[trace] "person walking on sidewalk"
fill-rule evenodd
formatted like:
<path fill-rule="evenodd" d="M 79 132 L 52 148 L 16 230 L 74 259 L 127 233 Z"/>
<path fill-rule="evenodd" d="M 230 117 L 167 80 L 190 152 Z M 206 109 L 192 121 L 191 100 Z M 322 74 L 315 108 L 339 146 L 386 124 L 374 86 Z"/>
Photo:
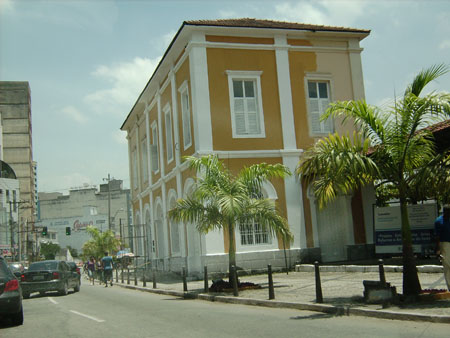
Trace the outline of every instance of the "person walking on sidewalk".
<path fill-rule="evenodd" d="M 102 259 L 102 264 L 104 273 L 104 277 L 105 287 L 108 287 L 108 279 L 110 282 L 110 286 L 112 286 L 113 285 L 112 280 L 113 261 L 112 257 L 108 255 L 108 252 L 105 252 L 105 256 Z"/>
<path fill-rule="evenodd" d="M 441 257 L 442 261 L 444 274 L 448 290 L 450 291 L 450 205 L 445 205 L 443 208 L 443 214 L 435 220 L 435 229 L 437 245 L 436 251 L 437 255 Z"/>
<path fill-rule="evenodd" d="M 93 285 L 94 285 L 95 277 L 95 270 L 96 264 L 95 260 L 93 256 L 92 255 L 87 263 L 87 266 L 89 281 Z"/>

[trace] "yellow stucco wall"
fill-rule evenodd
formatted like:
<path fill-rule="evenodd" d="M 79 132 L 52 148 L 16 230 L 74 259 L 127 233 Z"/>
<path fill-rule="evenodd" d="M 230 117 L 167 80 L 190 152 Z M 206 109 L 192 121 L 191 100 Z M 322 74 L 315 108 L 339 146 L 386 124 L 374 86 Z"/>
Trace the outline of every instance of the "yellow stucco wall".
<path fill-rule="evenodd" d="M 254 44 L 274 44 L 274 39 L 272 38 L 264 38 L 248 37 L 226 36 L 222 36 L 206 35 L 205 37 L 206 41 L 211 42 L 233 43 Z"/>
<path fill-rule="evenodd" d="M 213 144 L 214 150 L 270 149 L 283 149 L 280 111 L 279 104 L 279 96 L 277 86 L 277 79 L 275 55 L 274 51 L 257 50 L 223 49 L 216 48 L 212 49 L 207 49 L 208 69 L 210 97 L 211 119 L 213 134 Z M 264 117 L 264 121 L 266 138 L 232 138 L 232 127 L 228 81 L 227 70 L 244 71 L 263 71 L 261 78 L 261 87 Z"/>

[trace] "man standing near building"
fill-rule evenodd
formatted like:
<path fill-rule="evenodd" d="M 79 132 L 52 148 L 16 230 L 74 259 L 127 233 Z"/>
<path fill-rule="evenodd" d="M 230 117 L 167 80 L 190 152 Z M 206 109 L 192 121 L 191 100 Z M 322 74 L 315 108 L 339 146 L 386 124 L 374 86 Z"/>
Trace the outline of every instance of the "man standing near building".
<path fill-rule="evenodd" d="M 437 255 L 441 256 L 445 278 L 448 290 L 450 291 L 450 205 L 445 205 L 443 208 L 443 214 L 436 219 L 435 224 L 435 229 L 437 245 Z"/>
<path fill-rule="evenodd" d="M 110 286 L 112 286 L 113 285 L 112 280 L 113 261 L 112 257 L 108 255 L 108 252 L 105 252 L 105 256 L 101 259 L 104 273 L 104 277 L 105 287 L 109 286 L 108 285 L 108 279 L 110 282 Z"/>

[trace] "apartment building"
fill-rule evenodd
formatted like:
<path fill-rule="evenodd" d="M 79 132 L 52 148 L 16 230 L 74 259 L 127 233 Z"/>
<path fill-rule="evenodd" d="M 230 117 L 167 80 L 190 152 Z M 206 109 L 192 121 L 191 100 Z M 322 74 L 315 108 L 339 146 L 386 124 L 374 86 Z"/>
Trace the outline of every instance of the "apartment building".
<path fill-rule="evenodd" d="M 13 170 L 19 182 L 20 196 L 20 201 L 18 200 L 18 230 L 21 237 L 19 242 L 22 243 L 21 251 L 27 254 L 31 254 L 32 246 L 31 242 L 32 238 L 31 234 L 26 232 L 26 229 L 32 230 L 35 219 L 36 202 L 35 201 L 35 173 L 33 165 L 33 160 L 31 106 L 31 90 L 28 82 L 0 81 L 0 126 L 1 130 L 0 149 L 0 159 L 7 163 Z"/>

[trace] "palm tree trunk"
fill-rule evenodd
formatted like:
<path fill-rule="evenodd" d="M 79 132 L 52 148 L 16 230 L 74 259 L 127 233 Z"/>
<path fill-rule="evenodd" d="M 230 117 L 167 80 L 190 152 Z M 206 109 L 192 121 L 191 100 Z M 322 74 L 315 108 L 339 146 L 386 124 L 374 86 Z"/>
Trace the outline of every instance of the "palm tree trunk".
<path fill-rule="evenodd" d="M 232 272 L 236 273 L 236 254 L 235 249 L 234 224 L 228 224 L 227 229 L 228 227 L 229 243 L 229 281 L 230 285 L 232 285 L 234 276 Z M 235 269 L 231 269 L 234 265 Z"/>
<path fill-rule="evenodd" d="M 401 230 L 402 230 L 403 268 L 403 296 L 416 296 L 421 292 L 421 287 L 417 271 L 415 257 L 413 252 L 411 228 L 410 227 L 406 199 L 404 198 L 400 198 L 401 219 L 402 223 Z"/>

